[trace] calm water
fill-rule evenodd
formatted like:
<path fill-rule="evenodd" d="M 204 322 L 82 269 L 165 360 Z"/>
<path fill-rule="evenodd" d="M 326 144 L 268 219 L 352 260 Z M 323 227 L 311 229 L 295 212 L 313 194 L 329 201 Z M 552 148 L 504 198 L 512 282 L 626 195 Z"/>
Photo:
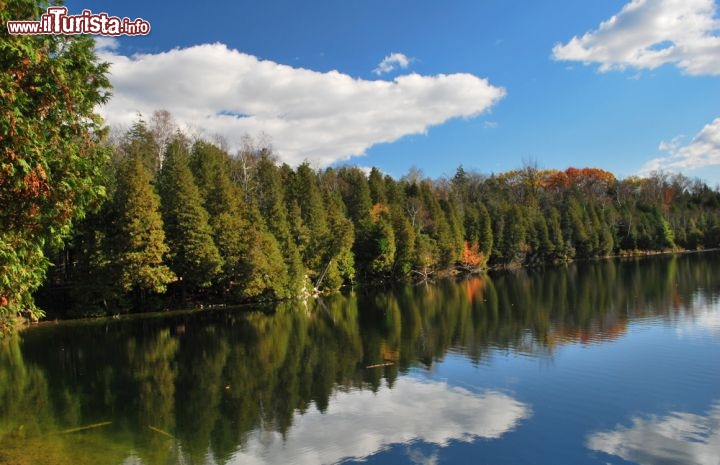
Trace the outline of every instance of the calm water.
<path fill-rule="evenodd" d="M 391 464 L 720 464 L 720 254 L 702 254 L 576 265 L 543 271 L 495 274 L 458 283 L 447 282 L 338 296 L 306 306 L 285 305 L 271 311 L 224 310 L 40 326 L 0 343 L 0 463 L 5 464 Z"/>

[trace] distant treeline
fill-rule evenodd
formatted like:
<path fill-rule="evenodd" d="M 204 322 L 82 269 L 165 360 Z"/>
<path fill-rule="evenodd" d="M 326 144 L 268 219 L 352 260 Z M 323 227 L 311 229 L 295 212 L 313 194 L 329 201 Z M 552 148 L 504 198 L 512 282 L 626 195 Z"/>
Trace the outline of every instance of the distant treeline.
<path fill-rule="evenodd" d="M 470 272 L 488 267 L 527 266 L 650 251 L 713 248 L 720 246 L 720 193 L 698 180 L 663 173 L 617 180 L 613 174 L 599 169 L 544 170 L 531 166 L 501 174 L 485 175 L 459 168 L 451 179 L 428 180 L 417 169 L 397 180 L 373 168 L 369 173 L 355 166 L 314 170 L 307 162 L 295 168 L 279 164 L 268 147 L 258 147 L 248 140 L 243 149 L 233 156 L 219 144 L 191 139 L 171 126 L 169 115 L 159 111 L 149 125 L 140 120 L 113 144 L 113 155 L 105 169 L 106 200 L 74 227 L 73 235 L 62 250 L 51 252 L 55 265 L 38 297 L 79 314 L 115 312 L 119 309 L 147 309 L 172 302 L 277 300 L 339 289 L 344 284 L 426 278 L 434 272 L 457 269 Z"/>

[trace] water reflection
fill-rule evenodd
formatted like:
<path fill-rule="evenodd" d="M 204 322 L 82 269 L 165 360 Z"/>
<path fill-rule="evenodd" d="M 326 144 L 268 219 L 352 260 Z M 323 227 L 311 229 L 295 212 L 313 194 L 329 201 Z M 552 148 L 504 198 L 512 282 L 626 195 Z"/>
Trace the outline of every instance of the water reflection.
<path fill-rule="evenodd" d="M 687 313 L 682 314 L 677 326 L 678 333 L 682 335 L 695 335 L 699 332 L 712 335 L 716 337 L 720 337 L 720 303 L 716 300 L 712 301 L 708 301 L 704 295 L 700 294 L 695 299 L 695 304 L 692 311 Z"/>
<path fill-rule="evenodd" d="M 440 382 L 420 381 L 407 374 L 431 367 L 451 350 L 476 365 L 498 352 L 545 356 L 568 343 L 599 344 L 625 337 L 631 322 L 647 318 L 667 322 L 692 321 L 717 331 L 720 262 L 716 253 L 691 256 L 580 264 L 537 272 L 504 273 L 457 283 L 443 282 L 427 286 L 408 286 L 385 291 L 367 290 L 319 301 L 305 310 L 286 303 L 268 312 L 227 311 L 191 313 L 41 326 L 0 342 L 0 463 L 33 464 L 120 463 L 134 464 L 335 462 L 346 457 L 362 458 L 395 444 L 417 441 L 441 446 L 485 437 L 496 444 L 531 421 L 528 402 L 492 390 L 474 393 Z M 408 444 L 405 459 L 417 463 L 434 463 L 438 456 Z M 318 447 L 318 439 L 335 447 Z"/>
<path fill-rule="evenodd" d="M 631 427 L 619 426 L 613 431 L 595 433 L 589 437 L 587 443 L 589 448 L 620 457 L 625 460 L 644 465 L 675 464 L 700 465 L 717 465 L 720 457 L 720 402 L 715 402 L 706 416 L 682 412 L 673 412 L 665 416 L 633 417 Z"/>
<path fill-rule="evenodd" d="M 494 439 L 515 428 L 520 421 L 530 415 L 529 407 L 505 394 L 491 391 L 478 394 L 440 382 L 422 381 L 409 376 L 398 380 L 392 388 L 384 386 L 374 392 L 366 390 L 340 391 L 333 395 L 328 409 L 323 413 L 315 409 L 296 415 L 293 428 L 285 435 L 267 430 L 255 431 L 241 450 L 233 456 L 229 463 L 238 464 L 331 464 L 347 458 L 360 459 L 370 456 L 392 444 L 407 443 L 419 441 L 445 447 L 452 440 L 468 442 L 478 438 Z"/>

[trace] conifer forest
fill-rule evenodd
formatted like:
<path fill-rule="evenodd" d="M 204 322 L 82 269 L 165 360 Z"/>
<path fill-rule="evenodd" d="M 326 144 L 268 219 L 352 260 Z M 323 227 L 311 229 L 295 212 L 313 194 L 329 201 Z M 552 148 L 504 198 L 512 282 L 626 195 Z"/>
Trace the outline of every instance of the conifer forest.
<path fill-rule="evenodd" d="M 663 173 L 623 179 L 597 168 L 540 169 L 530 165 L 510 172 L 488 175 L 458 167 L 453 177 L 430 180 L 414 169 L 400 179 L 350 166 L 316 169 L 306 163 L 296 167 L 278 163 L 270 147 L 258 145 L 248 137 L 240 151 L 230 154 L 222 144 L 188 136 L 173 126 L 171 114 L 158 110 L 148 124 L 141 119 L 106 148 L 110 154 L 100 176 L 105 190 L 102 200 L 76 224 L 61 245 L 46 252 L 52 264 L 37 299 L 62 308 L 63 315 L 80 316 L 206 304 L 275 301 L 336 291 L 346 285 L 363 285 L 432 278 L 438 275 L 476 272 L 487 268 L 537 266 L 619 255 L 714 248 L 720 246 L 720 193 L 698 180 Z"/>

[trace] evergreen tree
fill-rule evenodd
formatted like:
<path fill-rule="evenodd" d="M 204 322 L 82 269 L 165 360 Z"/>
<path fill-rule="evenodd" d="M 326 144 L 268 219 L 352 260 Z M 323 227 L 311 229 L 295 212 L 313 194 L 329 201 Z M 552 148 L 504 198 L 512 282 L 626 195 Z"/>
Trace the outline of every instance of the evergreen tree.
<path fill-rule="evenodd" d="M 676 246 L 675 241 L 673 230 L 670 224 L 667 220 L 658 209 L 656 212 L 656 221 L 657 225 L 656 230 L 657 241 L 657 245 L 660 249 L 673 248 Z"/>
<path fill-rule="evenodd" d="M 370 191 L 370 195 L 372 204 L 378 204 L 387 205 L 388 203 L 385 186 L 385 181 L 379 170 L 377 168 L 373 167 L 370 172 L 368 179 L 368 184 Z"/>
<path fill-rule="evenodd" d="M 94 53 L 93 37 L 82 35 L 10 35 L 5 23 L 11 20 L 37 20 L 44 12 L 44 4 L 22 0 L 7 0 L 0 7 L 0 116 L 0 333 L 14 327 L 14 319 L 19 314 L 36 319 L 43 314 L 35 305 L 32 294 L 41 285 L 49 264 L 47 256 L 48 248 L 60 248 L 63 239 L 70 235 L 73 223 L 95 207 L 102 196 L 101 171 L 107 162 L 108 152 L 99 144 L 106 133 L 101 119 L 95 112 L 97 106 L 109 98 L 108 64 L 99 62 Z"/>
<path fill-rule="evenodd" d="M 395 239 L 395 261 L 393 265 L 393 271 L 396 276 L 401 277 L 407 277 L 413 268 L 415 260 L 416 236 L 415 230 L 410 223 L 399 205 L 394 205 L 391 209 L 391 218 Z"/>
<path fill-rule="evenodd" d="M 576 256 L 582 258 L 587 258 L 591 256 L 592 250 L 591 239 L 587 231 L 583 210 L 578 201 L 573 196 L 567 200 L 564 215 L 564 223 L 563 227 L 565 236 L 574 251 Z"/>
<path fill-rule="evenodd" d="M 322 249 L 323 253 L 322 261 L 324 266 L 315 282 L 315 287 L 319 290 L 329 289 L 336 290 L 344 283 L 353 282 L 355 275 L 355 259 L 351 249 L 355 239 L 352 221 L 343 215 L 344 207 L 342 200 L 338 194 L 326 191 L 325 200 L 329 230 L 333 232 L 326 236 Z"/>
<path fill-rule="evenodd" d="M 254 300 L 263 299 L 275 300 L 288 298 L 295 295 L 290 287 L 287 269 L 277 241 L 267 228 L 258 211 L 251 205 L 248 212 L 251 221 L 242 233 L 245 240 L 242 242 L 240 267 L 236 269 L 234 273 L 237 278 L 235 293 L 244 299 Z"/>
<path fill-rule="evenodd" d="M 368 240 L 371 247 L 368 251 L 368 257 L 371 258 L 369 265 L 369 273 L 374 276 L 381 277 L 388 277 L 392 272 L 393 266 L 395 262 L 396 246 L 395 232 L 392 223 L 389 209 L 385 206 L 381 204 L 376 204 L 371 211 L 371 223 Z"/>
<path fill-rule="evenodd" d="M 481 251 L 487 261 L 492 253 L 494 242 L 491 219 L 487 209 L 481 202 L 477 207 L 478 215 L 478 241 Z"/>
<path fill-rule="evenodd" d="M 527 250 L 526 238 L 527 226 L 525 220 L 525 216 L 519 206 L 513 205 L 510 209 L 506 218 L 506 232 L 503 238 L 502 247 L 502 252 L 505 262 L 509 264 L 518 261 L 521 263 L 524 261 L 524 255 Z"/>
<path fill-rule="evenodd" d="M 162 220 L 159 209 L 159 201 L 152 187 L 150 174 L 139 157 L 128 157 L 120 164 L 118 176 L 118 188 L 115 197 L 118 226 L 117 248 L 118 284 L 124 292 L 134 291 L 137 305 L 145 304 L 147 292 L 160 293 L 166 291 L 166 285 L 177 278 L 166 264 L 164 259 L 169 250 L 165 240 Z"/>
<path fill-rule="evenodd" d="M 305 273 L 300 253 L 294 239 L 288 218 L 289 214 L 285 202 L 280 174 L 277 167 L 270 157 L 268 153 L 264 153 L 258 161 L 256 166 L 257 174 L 257 187 L 256 196 L 260 213 L 267 223 L 269 229 L 276 239 L 281 249 L 288 273 L 290 295 L 299 295 L 300 291 L 303 286 Z"/>
<path fill-rule="evenodd" d="M 291 293 L 287 269 L 277 241 L 268 229 L 255 203 L 245 203 L 238 187 L 233 184 L 230 177 L 229 160 L 227 154 L 214 145 L 202 141 L 194 143 L 190 165 L 198 181 L 205 208 L 211 215 L 210 224 L 212 228 L 216 246 L 224 262 L 221 278 L 222 290 L 241 300 L 281 299 L 289 297 Z"/>
<path fill-rule="evenodd" d="M 355 234 L 355 241 L 352 251 L 354 255 L 356 266 L 363 280 L 370 280 L 386 271 L 391 267 L 392 259 L 388 260 L 378 256 L 387 251 L 387 238 L 380 237 L 383 233 L 380 226 L 371 219 L 371 210 L 372 206 L 370 189 L 365 175 L 359 168 L 352 168 L 343 168 L 338 171 L 339 176 L 342 181 L 343 202 L 347 210 L 347 215 L 352 221 Z M 382 267 L 381 262 L 388 265 Z"/>
<path fill-rule="evenodd" d="M 343 200 L 346 207 L 348 216 L 356 227 L 363 225 L 368 226 L 369 220 L 370 210 L 373 204 L 371 197 L 371 193 L 366 176 L 359 168 L 343 168 L 338 172 L 345 185 L 343 189 Z"/>
<path fill-rule="evenodd" d="M 325 246 L 329 235 L 334 233 L 328 227 L 327 212 L 318 183 L 317 175 L 306 163 L 299 166 L 296 171 L 292 188 L 294 196 L 289 200 L 294 202 L 300 207 L 300 217 L 304 226 L 307 230 L 308 238 L 307 244 L 303 251 L 303 262 L 312 280 L 317 281 L 327 264 Z"/>
<path fill-rule="evenodd" d="M 196 185 L 189 167 L 189 152 L 186 140 L 179 133 L 168 145 L 165 153 L 163 166 L 160 172 L 158 185 L 161 198 L 161 208 L 168 246 L 170 247 L 169 266 L 178 278 L 184 291 L 186 286 L 199 287 L 208 287 L 220 272 L 222 261 L 214 242 L 207 212 L 202 205 L 202 198 Z"/>
<path fill-rule="evenodd" d="M 416 235 L 415 250 L 415 255 L 413 263 L 413 271 L 419 274 L 425 278 L 432 272 L 437 262 L 437 246 L 434 239 L 424 233 L 420 233 Z"/>
<path fill-rule="evenodd" d="M 552 245 L 550 249 L 552 251 L 550 257 L 551 261 L 560 260 L 566 260 L 567 258 L 566 244 L 563 236 L 560 215 L 556 207 L 552 206 L 548 211 L 546 223 L 548 230 L 548 236 L 549 240 Z"/>
<path fill-rule="evenodd" d="M 555 252 L 554 245 L 550 239 L 550 235 L 545 217 L 539 214 L 534 216 L 533 221 L 533 236 L 536 243 L 533 247 L 535 256 L 536 257 L 535 261 L 544 262 L 550 261 Z"/>
<path fill-rule="evenodd" d="M 161 161 L 159 151 L 159 146 L 152 133 L 147 127 L 147 125 L 139 114 L 138 119 L 134 122 L 132 127 L 126 134 L 121 147 L 124 157 L 136 158 L 142 162 L 145 168 L 150 174 L 152 179 L 156 176 L 160 168 Z"/>
<path fill-rule="evenodd" d="M 229 172 L 229 157 L 220 149 L 214 145 L 204 141 L 198 141 L 193 144 L 190 162 L 190 168 L 200 192 L 206 211 L 210 214 L 211 222 L 219 215 L 232 209 L 236 199 L 239 195 L 232 183 Z"/>
<path fill-rule="evenodd" d="M 424 208 L 427 213 L 427 219 L 423 228 L 433 240 L 432 241 L 434 252 L 433 266 L 448 267 L 454 263 L 459 255 L 462 244 L 458 244 L 445 214 L 440 205 L 438 197 L 432 190 L 431 184 L 427 181 L 423 181 L 420 186 L 420 192 Z"/>
<path fill-rule="evenodd" d="M 703 242 L 703 235 L 702 231 L 698 228 L 696 220 L 693 218 L 691 218 L 688 223 L 687 230 L 688 244 L 688 248 L 694 250 L 702 246 Z"/>
<path fill-rule="evenodd" d="M 452 198 L 448 198 L 441 200 L 440 204 L 448 225 L 452 243 L 453 250 L 452 251 L 453 255 L 452 260 L 456 260 L 462 253 L 464 246 L 464 236 L 463 225 L 460 212 L 457 201 Z"/>

